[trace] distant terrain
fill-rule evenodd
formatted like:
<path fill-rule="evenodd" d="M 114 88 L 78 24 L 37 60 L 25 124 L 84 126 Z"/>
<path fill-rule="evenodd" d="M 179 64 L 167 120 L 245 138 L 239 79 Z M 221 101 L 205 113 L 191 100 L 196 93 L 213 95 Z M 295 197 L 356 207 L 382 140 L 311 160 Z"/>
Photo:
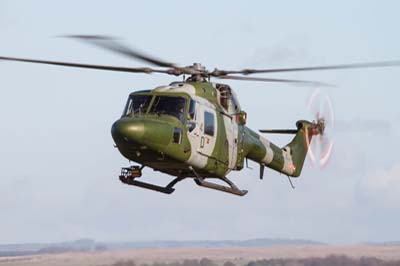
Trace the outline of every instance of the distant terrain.
<path fill-rule="evenodd" d="M 39 266 L 75 266 L 80 265 L 103 266 L 312 266 L 400 266 L 400 246 L 398 242 L 375 244 L 343 245 L 339 246 L 304 240 L 266 239 L 261 239 L 241 241 L 162 241 L 140 242 L 110 243 L 98 242 L 88 239 L 83 239 L 76 241 L 52 244 L 26 244 L 0 245 L 0 250 L 3 255 L 0 259 L 0 266 L 18 266 L 22 265 Z"/>
<path fill-rule="evenodd" d="M 97 242 L 91 239 L 82 239 L 70 242 L 52 243 L 38 243 L 18 244 L 0 245 L 0 257 L 9 256 L 17 256 L 41 254 L 61 253 L 70 252 L 85 252 L 94 251 L 117 250 L 142 249 L 147 248 L 168 248 L 191 247 L 263 247 L 281 245 L 321 245 L 324 243 L 309 240 L 293 239 L 277 239 L 261 238 L 263 239 L 239 240 L 222 240 L 216 241 L 208 240 L 186 241 L 148 241 L 126 242 Z"/>

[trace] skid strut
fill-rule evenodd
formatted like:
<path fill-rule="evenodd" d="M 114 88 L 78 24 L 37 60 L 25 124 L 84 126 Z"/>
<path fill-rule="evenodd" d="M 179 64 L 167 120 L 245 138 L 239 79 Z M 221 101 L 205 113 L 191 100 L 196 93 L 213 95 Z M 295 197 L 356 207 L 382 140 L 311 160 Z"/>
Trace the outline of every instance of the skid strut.
<path fill-rule="evenodd" d="M 195 176 L 194 180 L 197 185 L 204 187 L 221 191 L 229 193 L 240 196 L 242 196 L 246 195 L 248 191 L 239 189 L 233 182 L 226 177 L 218 178 L 223 181 L 229 185 L 229 187 L 227 186 L 222 185 L 206 181 L 205 182 L 205 178 L 201 177 L 192 167 L 188 167 L 193 173 Z"/>
<path fill-rule="evenodd" d="M 167 194 L 171 194 L 176 190 L 172 187 L 176 184 L 186 178 L 184 177 L 178 177 L 173 180 L 166 186 L 165 187 L 140 181 L 134 180 L 142 176 L 141 170 L 145 167 L 143 165 L 142 167 L 136 166 L 132 166 L 128 168 L 122 168 L 120 177 L 119 178 L 122 183 L 139 187 Z"/>

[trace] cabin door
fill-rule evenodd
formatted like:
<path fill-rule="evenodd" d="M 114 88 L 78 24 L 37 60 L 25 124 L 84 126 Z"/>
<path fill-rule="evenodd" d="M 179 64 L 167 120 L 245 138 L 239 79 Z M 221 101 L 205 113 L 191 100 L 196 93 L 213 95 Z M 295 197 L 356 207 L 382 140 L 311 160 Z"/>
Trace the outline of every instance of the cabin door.
<path fill-rule="evenodd" d="M 226 116 L 228 115 L 223 115 L 223 118 L 226 130 L 226 139 L 228 143 L 229 162 L 228 166 L 230 170 L 231 170 L 235 169 L 236 165 L 238 148 L 238 126 L 234 117 Z"/>
<path fill-rule="evenodd" d="M 188 133 L 188 137 L 191 145 L 191 155 L 187 163 L 194 166 L 198 168 L 204 168 L 206 165 L 209 157 L 212 157 L 214 149 L 216 145 L 217 128 L 216 115 L 215 110 L 200 103 L 192 100 L 190 104 L 189 113 L 189 120 L 187 124 Z"/>
<path fill-rule="evenodd" d="M 204 156 L 211 157 L 215 149 L 216 145 L 217 127 L 217 123 L 215 110 L 212 109 L 203 105 L 199 105 L 198 112 L 197 111 L 198 116 L 198 120 L 200 124 L 200 141 L 198 149 L 199 153 Z"/>

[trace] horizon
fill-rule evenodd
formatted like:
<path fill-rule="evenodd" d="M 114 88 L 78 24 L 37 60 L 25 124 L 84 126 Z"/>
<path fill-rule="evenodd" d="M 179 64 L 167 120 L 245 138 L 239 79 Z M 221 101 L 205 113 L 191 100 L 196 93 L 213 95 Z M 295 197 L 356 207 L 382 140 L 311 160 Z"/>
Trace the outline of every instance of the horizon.
<path fill-rule="evenodd" d="M 281 241 L 294 242 L 298 241 L 311 242 L 317 245 L 322 245 L 343 246 L 350 245 L 348 246 L 357 245 L 382 245 L 389 244 L 400 245 L 400 240 L 386 240 L 377 242 L 371 241 L 359 242 L 333 243 L 313 239 L 291 238 L 281 238 L 279 237 L 275 238 L 261 237 L 257 238 L 241 239 L 153 239 L 139 240 L 141 239 L 133 240 L 105 240 L 90 238 L 83 237 L 80 238 L 68 240 L 48 241 L 38 242 L 29 241 L 25 242 L 4 243 L 0 243 L 0 246 L 15 245 L 21 245 L 38 244 L 43 245 L 50 244 L 48 245 L 56 244 L 71 243 L 83 241 L 88 241 L 96 243 L 113 244 L 122 243 L 120 244 L 129 243 L 139 243 L 168 242 L 176 242 L 180 243 L 189 242 L 241 242 L 262 240 L 271 241 Z"/>

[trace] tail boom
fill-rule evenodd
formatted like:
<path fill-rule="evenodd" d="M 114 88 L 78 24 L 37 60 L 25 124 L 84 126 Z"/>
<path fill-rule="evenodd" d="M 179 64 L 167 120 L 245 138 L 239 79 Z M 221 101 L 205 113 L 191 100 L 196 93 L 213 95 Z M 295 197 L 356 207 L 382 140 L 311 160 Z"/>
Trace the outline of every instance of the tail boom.
<path fill-rule="evenodd" d="M 248 129 L 250 131 L 244 142 L 244 149 L 246 157 L 252 160 L 289 176 L 296 177 L 300 176 L 312 137 L 315 135 L 323 134 L 324 125 L 319 123 L 313 123 L 303 120 L 301 120 L 296 123 L 297 129 L 296 134 L 292 140 L 292 141 L 282 148 L 280 148 L 263 137 Z"/>

